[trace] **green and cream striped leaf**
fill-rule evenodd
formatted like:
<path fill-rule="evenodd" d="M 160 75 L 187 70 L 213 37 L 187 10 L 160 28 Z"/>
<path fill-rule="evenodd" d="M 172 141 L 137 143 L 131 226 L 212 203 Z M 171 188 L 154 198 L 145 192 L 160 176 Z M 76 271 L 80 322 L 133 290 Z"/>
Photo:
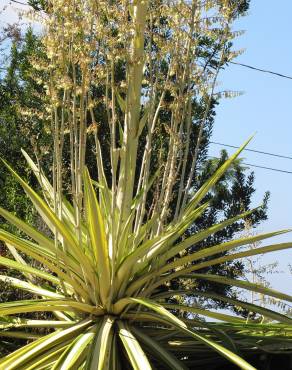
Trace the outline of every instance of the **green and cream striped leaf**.
<path fill-rule="evenodd" d="M 70 327 L 76 324 L 78 322 L 73 321 L 69 321 L 49 320 L 41 320 L 27 319 L 16 317 L 6 316 L 4 317 L 0 317 L 0 329 L 4 329 L 25 328 L 63 328 Z"/>
<path fill-rule="evenodd" d="M 251 282 L 233 279 L 228 278 L 224 276 L 209 274 L 203 274 L 193 273 L 187 277 L 190 277 L 210 281 L 220 284 L 224 284 L 245 289 L 251 291 L 261 293 L 281 300 L 285 300 L 292 303 L 292 296 L 275 290 L 273 289 L 267 288 L 259 284 L 251 283 Z"/>
<path fill-rule="evenodd" d="M 37 358 L 33 358 L 33 359 L 26 363 L 24 370 L 32 370 L 49 369 L 51 370 L 51 368 L 67 349 L 72 343 L 72 339 L 70 340 L 66 340 L 59 344 L 54 346 L 50 349 L 48 349 L 43 353 L 38 355 Z"/>
<path fill-rule="evenodd" d="M 36 268 L 30 267 L 32 266 L 26 265 L 20 264 L 20 263 L 10 259 L 0 256 L 0 265 L 2 265 L 8 267 L 8 268 L 17 270 L 22 272 L 26 272 L 51 282 L 54 284 L 58 285 L 60 284 L 60 280 L 56 277 L 46 272 Z"/>
<path fill-rule="evenodd" d="M 51 370 L 59 370 L 78 369 L 80 364 L 85 360 L 88 355 L 88 350 L 90 345 L 94 338 L 97 329 L 97 325 L 94 325 L 85 332 L 79 335 L 66 350 L 60 358 L 55 364 Z"/>
<path fill-rule="evenodd" d="M 134 370 L 151 370 L 152 368 L 149 362 L 145 353 L 141 347 L 137 339 L 134 337 L 128 324 L 121 322 L 123 321 L 118 321 L 119 332 L 119 336 L 122 342 L 128 356 L 131 364 Z"/>
<path fill-rule="evenodd" d="M 37 210 L 44 220 L 48 226 L 52 224 L 52 232 L 56 231 L 61 235 L 65 242 L 69 245 L 71 249 L 71 253 L 78 259 L 83 262 L 87 262 L 90 267 L 90 261 L 87 256 L 82 253 L 78 246 L 76 238 L 72 233 L 56 215 L 44 201 L 13 169 L 4 161 L 3 161 L 6 166 L 20 184 L 33 203 Z"/>
<path fill-rule="evenodd" d="M 60 299 L 65 298 L 64 296 L 60 294 L 55 292 L 35 285 L 29 282 L 28 282 L 15 278 L 5 275 L 0 275 L 0 281 L 5 283 L 15 288 L 17 288 L 31 293 L 38 296 L 42 296 L 47 298 L 51 298 Z"/>
<path fill-rule="evenodd" d="M 249 364 L 244 360 L 240 357 L 222 346 L 214 341 L 207 338 L 199 334 L 192 330 L 189 330 L 184 322 L 180 320 L 160 305 L 147 299 L 135 298 L 129 298 L 123 300 L 120 305 L 124 307 L 128 304 L 135 303 L 143 306 L 159 314 L 161 318 L 176 328 L 180 331 L 196 339 L 211 348 L 230 361 L 234 363 L 242 369 L 247 370 L 255 370 L 255 368 Z"/>
<path fill-rule="evenodd" d="M 44 352 L 49 350 L 56 345 L 64 341 L 69 339 L 74 340 L 75 337 L 93 323 L 91 320 L 85 320 L 69 328 L 59 331 L 54 332 L 27 345 L 7 356 L 0 362 L 0 369 L 11 370 L 17 370 L 25 367 L 26 363 L 33 358 L 36 360 L 38 356 Z"/>
<path fill-rule="evenodd" d="M 181 231 L 179 227 L 173 227 L 168 231 L 164 234 L 148 240 L 140 246 L 133 252 L 124 258 L 118 271 L 118 276 L 122 281 L 130 270 L 134 272 L 140 271 L 144 269 L 144 267 L 148 265 L 152 259 L 160 253 L 180 237 L 182 229 Z M 187 227 L 198 217 L 202 214 L 207 207 L 208 207 L 209 203 L 205 203 L 200 207 L 193 212 L 193 217 L 192 221 L 188 220 L 187 223 Z"/>
<path fill-rule="evenodd" d="M 242 319 L 238 317 L 225 314 L 217 312 L 210 311 L 205 309 L 201 309 L 196 307 L 192 307 L 181 304 L 175 304 L 161 303 L 161 307 L 162 306 L 170 310 L 179 310 L 185 312 L 187 312 L 198 315 L 211 318 L 222 321 L 233 323 L 239 323 L 244 324 L 246 320 Z"/>
<path fill-rule="evenodd" d="M 138 339 L 147 347 L 148 347 L 151 353 L 156 355 L 160 360 L 162 364 L 164 364 L 168 365 L 170 369 L 175 370 L 187 370 L 182 361 L 179 361 L 171 352 L 167 350 L 157 341 L 146 334 L 141 330 L 136 327 L 131 326 L 131 331 L 135 336 Z"/>
<path fill-rule="evenodd" d="M 196 271 L 201 269 L 207 266 L 210 266 L 231 261 L 242 258 L 247 257 L 263 254 L 274 252 L 281 250 L 290 249 L 292 248 L 292 242 L 287 242 L 289 243 L 284 243 L 274 244 L 258 248 L 250 249 L 249 249 L 245 251 L 232 254 L 222 257 L 221 257 L 194 265 L 194 269 L 190 270 L 188 269 L 189 273 L 191 271 Z"/>
<path fill-rule="evenodd" d="M 112 341 L 114 318 L 109 316 L 105 316 L 102 321 L 97 330 L 95 335 L 95 339 L 92 344 L 88 358 L 86 367 L 87 366 L 88 370 L 102 370 L 109 369 L 111 348 Z"/>
<path fill-rule="evenodd" d="M 197 259 L 204 258 L 233 249 L 237 247 L 253 243 L 286 233 L 291 232 L 291 228 L 279 231 L 266 233 L 248 237 L 245 237 L 229 241 L 215 246 L 209 247 L 199 251 L 192 254 Z M 201 241 L 205 239 L 209 236 L 221 230 L 235 222 L 245 217 L 253 212 L 254 210 L 242 214 L 224 222 L 213 226 L 207 230 L 194 235 L 186 239 L 177 245 L 172 248 L 169 252 L 163 255 L 164 260 L 168 260 L 176 255 L 181 252 Z"/>
<path fill-rule="evenodd" d="M 97 306 L 94 306 L 84 303 L 68 299 L 57 299 L 53 300 L 41 299 L 33 299 L 29 300 L 22 300 L 10 302 L 2 303 L 0 305 L 0 316 L 11 315 L 22 313 L 35 312 L 52 312 L 56 311 L 73 312 L 77 311 L 78 312 L 85 313 L 94 314 L 98 316 L 103 314 L 103 309 Z"/>
<path fill-rule="evenodd" d="M 84 174 L 84 193 L 85 199 L 86 219 L 88 228 L 88 232 L 90 237 L 92 250 L 95 257 L 95 262 L 100 282 L 100 296 L 102 303 L 106 304 L 108 300 L 110 290 L 111 278 L 110 258 L 106 232 L 100 209 L 94 189 L 87 168 Z"/>
<path fill-rule="evenodd" d="M 21 151 L 25 158 L 29 166 L 33 172 L 37 179 L 47 199 L 49 199 L 51 205 L 53 206 L 54 204 L 54 191 L 52 186 L 40 168 L 36 165 L 32 159 L 27 153 L 25 150 L 21 149 Z M 75 223 L 74 210 L 70 203 L 64 200 L 63 198 L 62 203 L 62 218 L 66 220 L 68 224 L 74 227 L 76 227 Z"/>
<path fill-rule="evenodd" d="M 152 284 L 150 288 L 147 289 L 147 295 L 154 291 L 158 287 L 165 283 L 167 281 L 171 281 L 171 280 L 201 269 L 206 267 L 222 263 L 235 260 L 241 258 L 257 255 L 273 252 L 280 250 L 290 249 L 292 247 L 292 243 L 279 243 L 281 244 L 276 244 L 258 248 L 254 249 L 249 249 L 245 251 L 210 260 L 196 264 L 190 266 L 168 274 L 166 274 L 160 277 Z M 132 290 L 134 286 L 130 286 Z M 127 294 L 128 292 L 131 290 L 127 290 Z"/>
<path fill-rule="evenodd" d="M 204 197 L 212 188 L 219 180 L 233 163 L 236 159 L 249 143 L 252 139 L 254 137 L 250 137 L 233 155 L 229 157 L 221 167 L 207 180 L 201 188 L 197 191 L 188 204 L 183 214 L 185 215 L 188 214 L 191 210 L 195 208 Z"/>
<path fill-rule="evenodd" d="M 292 324 L 292 319 L 285 315 L 277 312 L 258 305 L 240 300 L 230 297 L 221 295 L 217 293 L 211 292 L 194 291 L 182 290 L 183 291 L 169 292 L 161 293 L 154 296 L 155 299 L 158 300 L 173 296 L 185 296 L 186 299 L 189 296 L 196 297 L 194 296 L 204 297 L 210 299 L 222 301 L 234 306 L 243 308 L 253 313 L 257 313 L 267 318 L 278 321 L 279 323 Z M 208 314 L 206 311 L 206 317 Z"/>
<path fill-rule="evenodd" d="M 5 231 L 0 230 L 0 240 L 10 243 L 14 247 L 39 262 L 57 275 L 57 277 L 47 273 L 39 268 L 33 268 L 26 264 L 24 264 L 8 259 L 4 257 L 0 257 L 0 262 L 7 267 L 15 269 L 19 271 L 43 278 L 44 279 L 50 281 L 56 285 L 64 285 L 68 295 L 69 293 L 74 291 L 79 294 L 85 299 L 89 301 L 89 296 L 86 289 L 86 285 L 81 276 L 82 272 L 76 262 L 68 257 L 68 260 L 65 258 L 65 261 L 51 257 L 44 253 L 38 245 L 23 239 L 17 237 Z M 62 268 L 66 260 L 68 262 L 67 269 L 70 274 L 64 272 Z M 63 256 L 63 252 L 59 252 L 59 257 Z"/>

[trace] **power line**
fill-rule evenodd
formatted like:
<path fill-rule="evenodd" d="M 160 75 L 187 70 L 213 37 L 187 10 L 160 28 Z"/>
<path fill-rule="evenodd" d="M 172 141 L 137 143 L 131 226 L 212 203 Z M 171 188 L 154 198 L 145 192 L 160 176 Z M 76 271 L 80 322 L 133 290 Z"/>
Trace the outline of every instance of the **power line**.
<path fill-rule="evenodd" d="M 245 149 L 243 150 L 257 153 L 271 156 L 281 158 L 288 159 L 292 160 L 292 157 L 287 156 L 278 154 L 271 153 L 269 152 L 261 151 L 253 149 Z M 239 146 L 236 146 L 222 143 L 211 141 L 209 142 L 212 144 L 219 145 L 221 146 L 233 148 L 239 148 Z"/>
<path fill-rule="evenodd" d="M 257 71 L 270 74 L 275 75 L 279 77 L 280 77 L 292 80 L 292 77 L 287 75 L 282 74 L 277 72 L 272 71 L 263 69 L 248 65 L 243 63 L 229 61 L 231 62 L 228 63 L 241 66 L 247 68 Z"/>
<path fill-rule="evenodd" d="M 22 5 L 28 6 L 29 4 L 21 2 L 22 1 L 14 0 L 10 0 L 8 1 L 12 2 Z"/>
<path fill-rule="evenodd" d="M 243 162 L 240 164 L 247 166 L 258 168 L 264 169 L 277 172 L 284 173 L 292 174 L 292 171 L 290 171 L 274 168 L 263 166 L 252 164 L 244 162 Z M 218 157 L 210 156 L 208 156 L 208 158 L 219 159 Z"/>
<path fill-rule="evenodd" d="M 289 171 L 278 169 L 262 166 L 257 165 L 253 164 L 245 163 L 241 163 L 244 165 L 245 165 L 258 168 L 264 169 L 268 170 L 273 171 L 284 173 L 292 174 L 292 171 Z"/>

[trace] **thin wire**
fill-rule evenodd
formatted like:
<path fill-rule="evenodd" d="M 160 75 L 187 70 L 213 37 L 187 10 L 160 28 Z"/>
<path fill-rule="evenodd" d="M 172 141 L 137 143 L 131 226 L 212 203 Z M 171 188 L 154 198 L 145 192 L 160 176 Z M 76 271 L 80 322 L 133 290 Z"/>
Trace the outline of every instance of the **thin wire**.
<path fill-rule="evenodd" d="M 268 170 L 278 172 L 290 174 L 292 174 L 292 171 L 283 170 L 275 168 L 268 167 L 252 164 L 244 162 L 242 162 L 241 165 L 245 165 L 247 166 L 259 168 Z M 208 156 L 208 158 L 219 159 L 218 157 L 212 156 Z"/>
<path fill-rule="evenodd" d="M 13 2 L 21 5 L 29 6 L 29 4 L 21 2 L 17 0 L 9 0 L 9 2 Z"/>
<path fill-rule="evenodd" d="M 243 150 L 257 153 L 271 156 L 281 158 L 288 159 L 292 160 L 292 157 L 287 156 L 278 154 L 271 153 L 269 152 L 261 151 L 253 149 L 245 149 Z M 221 146 L 233 148 L 239 148 L 239 146 L 236 146 L 222 143 L 211 141 L 209 142 L 212 144 L 219 145 Z"/>
<path fill-rule="evenodd" d="M 248 65 L 243 63 L 229 61 L 231 62 L 228 63 L 241 66 L 247 68 L 257 71 L 274 75 L 276 75 L 276 76 L 292 80 L 292 77 L 287 75 L 282 74 L 277 72 L 272 71 L 259 68 Z"/>
<path fill-rule="evenodd" d="M 278 169 L 262 166 L 257 165 L 253 164 L 245 163 L 241 163 L 244 165 L 250 166 L 254 167 L 268 170 L 273 171 L 284 173 L 292 174 L 292 172 L 290 171 L 289 171 Z"/>

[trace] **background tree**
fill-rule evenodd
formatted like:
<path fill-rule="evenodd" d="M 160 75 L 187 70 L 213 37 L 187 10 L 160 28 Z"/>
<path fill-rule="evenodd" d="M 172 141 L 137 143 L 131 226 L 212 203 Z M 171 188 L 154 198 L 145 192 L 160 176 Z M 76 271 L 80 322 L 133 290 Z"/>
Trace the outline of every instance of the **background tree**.
<path fill-rule="evenodd" d="M 0 157 L 15 163 L 16 168 L 22 175 L 28 178 L 29 174 L 25 168 L 25 161 L 18 148 L 22 148 L 32 155 L 36 154 L 40 160 L 45 156 L 51 143 L 47 128 L 45 126 L 43 116 L 43 108 L 45 99 L 44 90 L 37 82 L 37 73 L 31 65 L 31 60 L 36 54 L 41 55 L 41 44 L 38 37 L 34 35 L 32 29 L 28 29 L 23 36 L 21 31 L 16 28 L 9 27 L 3 30 L 3 40 L 6 34 L 6 41 L 10 41 L 8 45 L 12 44 L 10 52 L 6 57 L 8 62 L 1 72 L 0 87 L 0 102 L 1 106 L 0 111 Z M 1 205 L 15 212 L 25 219 L 33 221 L 33 217 L 31 207 L 24 196 L 19 193 L 19 186 L 11 177 L 7 176 L 7 172 L 1 171 L 0 179 L 1 187 L 5 192 L 1 192 Z"/>

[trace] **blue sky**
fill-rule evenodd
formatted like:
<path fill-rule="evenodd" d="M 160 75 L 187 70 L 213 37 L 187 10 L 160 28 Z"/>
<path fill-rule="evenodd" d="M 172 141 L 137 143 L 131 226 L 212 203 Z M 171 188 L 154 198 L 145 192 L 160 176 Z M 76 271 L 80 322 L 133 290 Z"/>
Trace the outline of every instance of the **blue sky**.
<path fill-rule="evenodd" d="M 256 135 L 248 148 L 280 154 L 292 157 L 292 130 L 291 117 L 292 95 L 292 80 L 282 78 L 254 71 L 235 65 L 231 65 L 219 75 L 220 82 L 219 89 L 243 91 L 245 95 L 232 99 L 222 100 L 218 110 L 212 140 L 223 143 L 239 146 L 252 134 L 256 131 Z M 292 0 L 283 0 L 275 2 L 268 2 L 264 0 L 252 0 L 249 15 L 236 22 L 236 29 L 246 30 L 245 34 L 235 41 L 235 47 L 247 49 L 236 61 L 265 69 L 275 71 L 292 76 L 291 18 L 292 8 Z M 285 228 L 292 228 L 292 196 L 291 192 L 292 174 L 269 171 L 263 169 L 251 168 L 255 173 L 257 194 L 254 198 L 254 205 L 259 204 L 266 189 L 271 192 L 271 197 L 269 209 L 269 219 L 259 227 L 259 231 L 270 231 Z M 288 275 L 288 263 L 292 263 L 292 250 L 273 253 L 262 259 L 268 263 L 279 260 L 279 269 L 287 273 L 274 275 L 269 278 L 273 287 L 292 292 L 291 275 Z M 243 156 L 247 163 L 286 170 L 292 172 L 292 160 L 281 159 L 254 153 L 244 152 Z M 221 147 L 211 144 L 210 155 L 217 155 Z M 292 241 L 292 233 L 274 240 Z M 235 151 L 231 149 L 227 152 Z"/>
<path fill-rule="evenodd" d="M 27 10 L 28 8 L 27 6 L 23 6 L 17 3 L 11 3 L 10 0 L 0 0 L 0 20 L 1 26 L 7 24 L 7 23 L 11 23 L 18 20 L 18 18 L 17 11 L 22 10 Z M 23 3 L 27 2 L 24 0 Z"/>
<path fill-rule="evenodd" d="M 244 95 L 237 98 L 223 100 L 217 110 L 217 115 L 212 140 L 237 146 L 242 144 L 252 133 L 258 132 L 249 147 L 258 150 L 292 156 L 292 131 L 291 116 L 292 96 L 292 80 L 286 79 L 254 71 L 239 66 L 231 65 L 219 75 L 220 84 L 217 89 L 244 91 Z M 292 12 L 292 0 L 281 0 L 274 2 L 263 0 L 252 0 L 249 14 L 237 22 L 235 28 L 239 30 L 246 30 L 245 34 L 235 41 L 236 48 L 246 48 L 245 53 L 236 61 L 254 66 L 279 72 L 292 76 L 291 16 Z M 271 191 L 271 197 L 269 209 L 269 219 L 259 227 L 258 232 L 277 230 L 283 228 L 292 228 L 292 196 L 291 192 L 292 174 L 287 174 L 253 168 L 256 176 L 256 187 L 257 191 L 253 201 L 255 206 L 259 204 L 265 191 Z M 273 287 L 292 293 L 291 275 L 288 274 L 288 263 L 292 263 L 292 250 L 270 254 L 262 259 L 267 263 L 279 261 L 279 269 L 285 273 L 273 275 L 269 278 Z M 292 160 L 280 159 L 248 152 L 244 152 L 245 162 L 263 166 L 292 171 Z M 16 20 L 10 5 L 0 16 L 1 25 Z M 221 148 L 211 144 L 210 155 L 216 156 Z M 274 240 L 283 241 L 292 241 L 292 233 Z M 9 4 L 9 0 L 0 0 L 0 9 L 4 6 Z"/>

